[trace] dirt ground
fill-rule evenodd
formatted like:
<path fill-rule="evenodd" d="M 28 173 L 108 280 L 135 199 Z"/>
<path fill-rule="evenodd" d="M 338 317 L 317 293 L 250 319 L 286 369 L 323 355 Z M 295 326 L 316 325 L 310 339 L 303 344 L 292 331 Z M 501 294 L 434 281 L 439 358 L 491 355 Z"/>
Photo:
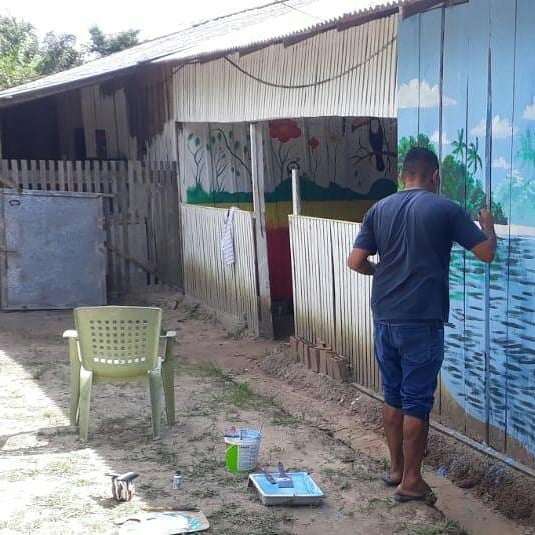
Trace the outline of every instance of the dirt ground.
<path fill-rule="evenodd" d="M 494 535 L 534 532 L 504 519 L 477 498 L 427 469 L 427 477 L 440 496 L 436 510 L 420 504 L 395 505 L 379 477 L 387 467 L 386 452 L 377 424 L 378 404 L 349 389 L 301 368 L 290 360 L 282 344 L 245 337 L 241 331 L 224 325 L 199 306 L 177 302 L 176 296 L 155 295 L 129 299 L 131 304 L 150 303 L 165 309 L 165 327 L 178 330 L 176 386 L 177 424 L 170 428 L 165 425 L 161 441 L 152 441 L 148 395 L 144 385 L 97 385 L 93 388 L 89 442 L 82 444 L 68 420 L 68 355 L 60 332 L 73 326 L 71 312 L 35 312 L 0 314 L 0 533 L 69 533 L 118 533 L 115 521 L 141 511 L 143 505 L 170 506 L 180 504 L 195 504 L 207 515 L 212 528 L 206 533 L 246 535 L 321 534 L 325 533 L 378 535 L 395 534 L 431 535 L 468 533 Z M 263 427 L 260 464 L 273 467 L 281 460 L 288 468 L 309 471 L 327 496 L 320 507 L 264 507 L 247 484 L 247 477 L 225 471 L 223 433 L 232 425 L 239 427 Z M 140 473 L 135 500 L 117 505 L 111 498 L 108 471 L 126 472 L 132 470 Z M 171 489 L 172 473 L 179 468 L 185 476 L 181 490 Z"/>

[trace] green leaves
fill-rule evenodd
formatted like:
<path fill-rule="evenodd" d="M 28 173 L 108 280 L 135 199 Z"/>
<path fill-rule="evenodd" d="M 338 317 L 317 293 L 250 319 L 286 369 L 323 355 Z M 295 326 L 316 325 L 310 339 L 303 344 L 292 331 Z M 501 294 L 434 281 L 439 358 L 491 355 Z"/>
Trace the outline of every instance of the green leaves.
<path fill-rule="evenodd" d="M 83 63 L 87 52 L 101 56 L 110 54 L 138 44 L 138 30 L 129 30 L 112 35 L 105 34 L 96 26 L 90 28 L 90 44 L 78 48 L 74 34 L 48 32 L 40 44 L 32 24 L 7 16 L 0 16 L 0 90 L 15 86 L 32 80 L 42 75 L 50 75 L 74 67 Z"/>
<path fill-rule="evenodd" d="M 101 57 L 121 51 L 136 45 L 139 43 L 138 37 L 139 31 L 130 29 L 125 31 L 114 34 L 106 34 L 96 25 L 89 28 L 90 42 L 86 49 L 91 53 L 94 53 Z"/>
<path fill-rule="evenodd" d="M 456 141 L 452 142 L 452 153 L 444 157 L 441 166 L 441 190 L 443 195 L 463 205 L 474 219 L 477 213 L 485 204 L 485 192 L 481 180 L 475 178 L 475 174 L 482 168 L 482 160 L 478 153 L 479 149 L 479 141 L 476 137 L 474 142 L 467 144 L 464 129 L 459 129 Z M 417 146 L 427 148 L 436 153 L 434 145 L 430 142 L 429 137 L 420 133 L 417 137 L 405 137 L 400 140 L 398 147 L 398 167 L 400 172 L 405 156 L 410 148 Z M 501 204 L 492 202 L 492 209 L 497 224 L 507 224 L 507 218 Z"/>

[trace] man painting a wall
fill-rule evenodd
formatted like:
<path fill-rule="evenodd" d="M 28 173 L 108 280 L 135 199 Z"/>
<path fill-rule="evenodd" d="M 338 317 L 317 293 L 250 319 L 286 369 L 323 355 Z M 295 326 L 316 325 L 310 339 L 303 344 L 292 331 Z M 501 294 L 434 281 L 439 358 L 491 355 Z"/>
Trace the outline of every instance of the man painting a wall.
<path fill-rule="evenodd" d="M 383 478 L 388 486 L 397 487 L 393 498 L 401 502 L 418 500 L 433 504 L 437 499 L 420 474 L 426 447 L 430 413 L 433 406 L 438 374 L 444 357 L 444 324 L 449 318 L 449 265 L 452 245 L 454 241 L 488 264 L 495 258 L 496 238 L 492 215 L 484 208 L 479 214 L 480 230 L 461 206 L 436 194 L 439 184 L 439 164 L 436 155 L 426 148 L 413 148 L 406 155 L 401 174 L 404 189 L 375 204 L 366 215 L 348 260 L 351 269 L 365 275 L 374 276 L 372 298 L 376 358 L 381 371 L 384 397 L 383 422 L 391 459 L 390 473 Z M 378 252 L 380 260 L 377 265 L 368 258 Z"/>

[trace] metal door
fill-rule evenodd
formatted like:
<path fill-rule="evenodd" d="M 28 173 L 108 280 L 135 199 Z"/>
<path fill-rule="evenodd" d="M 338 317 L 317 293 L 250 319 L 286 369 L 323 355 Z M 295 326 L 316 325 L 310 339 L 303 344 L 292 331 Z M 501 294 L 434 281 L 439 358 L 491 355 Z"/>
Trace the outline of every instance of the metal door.
<path fill-rule="evenodd" d="M 6 310 L 35 309 L 61 309 L 105 304 L 106 298 L 103 218 L 101 197 L 93 194 L 44 191 L 30 191 L 0 190 L 0 262 L 1 300 L 2 308 Z"/>

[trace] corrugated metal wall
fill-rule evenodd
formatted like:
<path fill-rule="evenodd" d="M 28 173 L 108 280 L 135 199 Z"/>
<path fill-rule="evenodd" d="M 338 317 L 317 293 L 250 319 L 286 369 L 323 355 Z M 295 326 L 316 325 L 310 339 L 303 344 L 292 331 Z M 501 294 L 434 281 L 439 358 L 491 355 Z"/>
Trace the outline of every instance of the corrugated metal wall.
<path fill-rule="evenodd" d="M 211 62 L 188 65 L 177 71 L 174 77 L 174 97 L 176 120 L 196 122 L 225 122 L 252 121 L 286 117 L 361 116 L 396 117 L 396 58 L 397 16 L 391 16 L 342 31 L 329 31 L 291 46 L 275 45 L 241 57 L 237 54 Z"/>
<path fill-rule="evenodd" d="M 364 386 L 379 392 L 381 387 L 379 372 L 374 356 L 373 337 L 373 323 L 370 306 L 372 278 L 352 272 L 347 266 L 347 259 L 353 242 L 360 229 L 360 224 L 300 216 L 290 216 L 290 227 L 295 323 L 295 334 L 313 345 L 322 340 L 339 354 L 347 357 L 350 363 L 352 379 Z"/>

